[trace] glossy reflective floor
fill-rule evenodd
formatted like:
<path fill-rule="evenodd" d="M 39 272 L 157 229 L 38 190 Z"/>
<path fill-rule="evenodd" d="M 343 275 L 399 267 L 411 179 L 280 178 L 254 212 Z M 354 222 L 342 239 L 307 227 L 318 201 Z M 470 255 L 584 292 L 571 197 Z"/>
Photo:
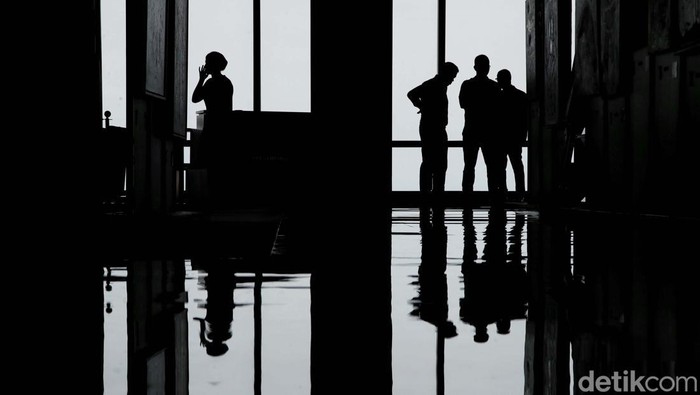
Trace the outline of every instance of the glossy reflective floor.
<path fill-rule="evenodd" d="M 582 394 L 589 371 L 598 376 L 626 372 L 659 376 L 697 376 L 700 332 L 695 317 L 697 296 L 689 262 L 696 260 L 697 224 L 691 221 L 609 219 L 575 215 L 551 218 L 523 209 L 448 209 L 444 210 L 392 209 L 389 280 L 390 309 L 373 311 L 369 288 L 383 283 L 360 277 L 354 283 L 357 305 L 350 311 L 326 314 L 353 305 L 352 301 L 329 298 L 328 290 L 346 283 L 298 265 L 260 260 L 266 255 L 285 255 L 279 226 L 269 244 L 260 242 L 236 255 L 215 258 L 195 254 L 186 257 L 111 261 L 104 269 L 104 340 L 103 381 L 105 394 L 148 393 L 199 394 L 303 394 L 340 393 L 344 385 L 336 380 L 333 366 L 350 371 L 344 377 L 364 381 L 363 364 L 390 385 L 375 384 L 376 380 L 350 386 L 366 388 L 368 394 Z M 363 338 L 365 328 L 378 328 L 363 340 L 334 338 L 333 334 Z M 268 229 L 247 236 L 267 238 Z"/>

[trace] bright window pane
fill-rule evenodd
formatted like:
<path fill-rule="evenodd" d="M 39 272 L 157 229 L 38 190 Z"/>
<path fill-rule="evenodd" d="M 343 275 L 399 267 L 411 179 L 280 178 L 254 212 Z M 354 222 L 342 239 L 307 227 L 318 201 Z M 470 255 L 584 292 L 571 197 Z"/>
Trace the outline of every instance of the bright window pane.
<path fill-rule="evenodd" d="M 419 174 L 421 159 L 420 148 L 402 148 L 393 148 L 392 163 L 393 168 L 392 185 L 393 191 L 419 191 Z M 445 187 L 446 191 L 461 191 L 462 174 L 464 169 L 463 154 L 462 149 L 458 147 L 451 147 L 448 151 L 448 166 Z M 480 150 L 475 170 L 475 176 L 474 191 L 488 191 L 486 167 Z M 515 182 L 512 168 L 509 161 L 506 169 L 507 187 L 509 191 L 515 191 Z M 523 148 L 522 158 L 525 169 L 525 180 L 527 188 L 527 168 L 528 152 L 527 148 Z"/>
<path fill-rule="evenodd" d="M 393 103 L 392 118 L 393 140 L 418 140 L 418 124 L 420 115 L 405 95 L 409 90 L 435 75 L 437 70 L 437 1 L 413 0 L 393 0 L 393 82 L 392 97 Z"/>
<path fill-rule="evenodd" d="M 310 0 L 266 0 L 261 2 L 261 110 L 266 111 L 277 111 L 310 112 Z"/>
<path fill-rule="evenodd" d="M 253 16 L 252 1 L 244 0 L 210 0 L 205 2 L 189 1 L 188 96 L 188 128 L 196 128 L 196 111 L 205 110 L 204 102 L 194 104 L 189 100 L 198 80 L 198 67 L 204 64 L 206 54 L 212 51 L 217 51 L 222 53 L 228 61 L 228 65 L 223 72 L 232 82 L 234 86 L 234 110 L 253 110 Z"/>
<path fill-rule="evenodd" d="M 419 173 L 421 161 L 421 157 L 420 148 L 394 148 L 392 159 L 393 170 L 392 185 L 393 191 L 419 191 Z M 448 151 L 448 169 L 446 174 L 445 191 L 461 191 L 462 174 L 464 167 L 462 148 L 457 147 L 451 147 Z M 479 154 L 476 169 L 476 178 L 474 186 L 474 191 L 483 191 L 487 189 L 485 166 L 481 154 Z"/>
<path fill-rule="evenodd" d="M 448 135 L 450 140 L 461 140 L 461 133 L 464 123 L 463 112 L 458 103 L 459 89 L 463 81 L 474 76 L 473 61 L 477 55 L 484 54 L 489 57 L 491 65 L 490 78 L 495 79 L 497 72 L 502 69 L 507 69 L 511 72 L 513 85 L 525 92 L 526 86 L 526 56 L 525 1 L 495 0 L 481 2 L 456 0 L 446 0 L 446 60 L 457 64 L 460 71 L 448 94 L 450 101 Z"/>
<path fill-rule="evenodd" d="M 101 1 L 101 23 L 102 87 L 103 111 L 111 111 L 110 126 L 126 127 L 126 7 L 125 0 Z"/>

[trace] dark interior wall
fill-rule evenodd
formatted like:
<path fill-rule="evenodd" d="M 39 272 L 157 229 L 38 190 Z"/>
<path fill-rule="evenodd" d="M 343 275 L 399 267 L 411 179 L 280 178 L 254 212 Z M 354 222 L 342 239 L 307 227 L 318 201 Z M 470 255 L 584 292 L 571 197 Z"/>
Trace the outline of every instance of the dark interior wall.
<path fill-rule="evenodd" d="M 135 214 L 164 214 L 173 211 L 176 191 L 175 158 L 185 136 L 186 128 L 187 78 L 187 0 L 143 0 L 127 2 L 127 122 L 133 136 L 134 145 L 133 149 L 132 206 Z"/>
<path fill-rule="evenodd" d="M 577 0 L 576 5 L 576 30 L 573 37 L 576 50 L 571 82 L 566 81 L 570 72 L 560 60 L 568 59 L 568 44 L 564 32 L 567 17 L 564 6 L 555 1 L 532 0 L 527 5 L 544 9 L 544 18 L 528 15 L 528 43 L 528 90 L 534 108 L 544 115 L 544 121 L 534 119 L 531 143 L 537 146 L 530 161 L 533 202 L 578 205 L 560 192 L 574 183 L 583 190 L 587 205 L 603 209 L 644 213 L 675 214 L 689 213 L 688 179 L 700 169 L 690 158 L 693 154 L 689 146 L 697 142 L 697 120 L 691 108 L 697 97 L 695 62 L 700 42 L 700 20 L 697 2 L 660 0 L 637 1 L 621 0 Z M 575 152 L 575 172 L 560 168 L 562 153 L 567 153 L 567 138 L 585 129 L 585 144 Z M 543 56 L 534 50 L 529 38 L 542 35 Z M 537 86 L 532 96 L 530 84 Z"/>
<path fill-rule="evenodd" d="M 544 23 L 544 2 L 540 0 L 526 0 L 526 43 L 527 47 L 526 56 L 526 71 L 527 93 L 530 106 L 529 119 L 528 150 L 529 154 L 528 162 L 528 181 L 529 199 L 534 203 L 538 203 L 543 193 L 542 190 L 543 186 L 542 177 L 543 166 L 542 161 L 542 131 L 543 119 L 542 112 L 543 106 L 542 99 L 543 75 L 542 70 L 544 59 L 544 31 L 542 27 Z"/>
<path fill-rule="evenodd" d="M 9 278 L 17 279 L 15 288 L 21 296 L 12 305 L 10 314 L 20 325 L 21 337 L 32 340 L 10 346 L 10 364 L 15 382 L 30 383 L 35 392 L 71 392 L 102 393 L 102 382 L 91 378 L 102 378 L 102 327 L 85 324 L 101 324 L 103 304 L 100 267 L 87 266 L 95 261 L 90 248 L 98 237 L 94 226 L 100 207 L 97 185 L 99 153 L 94 150 L 101 124 L 101 70 L 99 40 L 99 0 L 86 0 L 77 2 L 12 3 L 6 13 L 15 23 L 6 30 L 4 43 L 13 66 L 8 67 L 6 96 L 10 105 L 4 154 L 8 168 L 4 188 L 10 221 L 6 226 L 12 264 L 7 265 Z M 70 306 L 53 303 L 59 300 L 70 301 Z M 51 326 L 55 321 L 69 324 Z M 41 378 L 31 377 L 41 371 Z"/>
<path fill-rule="evenodd" d="M 527 2 L 526 22 L 527 34 L 527 87 L 531 110 L 530 118 L 529 167 L 530 201 L 536 204 L 549 205 L 554 201 L 558 193 L 558 180 L 562 177 L 561 170 L 562 155 L 558 148 L 564 145 L 563 132 L 570 82 L 570 51 L 571 5 L 570 1 L 556 0 L 533 0 Z"/>

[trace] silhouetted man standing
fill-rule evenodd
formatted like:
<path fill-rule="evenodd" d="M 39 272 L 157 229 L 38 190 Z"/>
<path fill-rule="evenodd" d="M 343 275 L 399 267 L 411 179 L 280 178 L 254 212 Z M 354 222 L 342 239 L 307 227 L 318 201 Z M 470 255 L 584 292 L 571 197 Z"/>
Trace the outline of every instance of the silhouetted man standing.
<path fill-rule="evenodd" d="M 496 79 L 501 90 L 499 100 L 499 104 L 497 118 L 499 120 L 504 138 L 504 149 L 513 169 L 514 173 L 517 201 L 523 201 L 525 197 L 525 181 L 524 168 L 522 160 L 522 148 L 526 142 L 528 109 L 526 94 L 511 84 L 511 73 L 506 68 L 498 72 Z"/>
<path fill-rule="evenodd" d="M 489 78 L 490 62 L 486 55 L 478 55 L 474 61 L 474 68 L 476 76 L 463 82 L 459 94 L 460 107 L 464 109 L 465 122 L 463 132 L 464 169 L 463 173 L 462 188 L 466 199 L 470 198 L 473 188 L 475 177 L 475 168 L 478 157 L 478 152 L 481 147 L 487 170 L 488 188 L 493 203 L 501 203 L 505 190 L 505 156 L 503 152 L 501 138 L 495 125 L 495 110 L 499 93 L 499 89 L 497 83 Z"/>
<path fill-rule="evenodd" d="M 437 75 L 409 91 L 407 95 L 415 107 L 420 110 L 421 117 L 419 126 L 422 160 L 419 177 L 419 186 L 421 194 L 426 198 L 431 192 L 434 198 L 440 199 L 444 191 L 445 183 L 445 175 L 447 168 L 447 136 L 446 127 L 448 123 L 448 107 L 447 88 L 454 80 L 459 70 L 457 66 L 450 62 L 445 62 L 439 69 Z"/>

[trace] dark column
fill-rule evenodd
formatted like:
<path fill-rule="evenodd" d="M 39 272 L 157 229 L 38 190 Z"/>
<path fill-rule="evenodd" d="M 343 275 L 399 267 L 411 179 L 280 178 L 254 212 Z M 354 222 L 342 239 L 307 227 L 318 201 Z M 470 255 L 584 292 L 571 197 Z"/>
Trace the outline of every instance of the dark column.
<path fill-rule="evenodd" d="M 645 210 L 649 206 L 649 193 L 657 193 L 650 187 L 649 178 L 650 155 L 652 142 L 649 134 L 651 119 L 651 107 L 650 103 L 651 85 L 650 57 L 646 49 L 641 49 L 634 53 L 634 74 L 630 98 L 630 119 L 632 154 L 632 187 L 633 205 L 637 211 Z"/>
<path fill-rule="evenodd" d="M 524 368 L 525 380 L 524 394 L 557 394 L 568 393 L 570 378 L 569 371 L 570 351 L 570 334 L 568 324 L 566 292 L 565 285 L 569 281 L 570 259 L 570 233 L 562 222 L 552 217 L 542 221 L 529 222 L 527 227 L 528 237 L 528 274 L 530 285 L 526 331 Z"/>
<path fill-rule="evenodd" d="M 257 112 L 261 111 L 261 7 L 260 0 L 253 0 L 253 101 L 253 110 Z"/>
<path fill-rule="evenodd" d="M 542 134 L 543 118 L 542 114 L 543 82 L 543 60 L 544 53 L 543 49 L 544 37 L 544 0 L 527 0 L 526 5 L 526 39 L 527 51 L 526 60 L 527 82 L 527 94 L 530 105 L 528 143 L 528 181 L 529 201 L 533 203 L 539 203 L 542 192 Z"/>
<path fill-rule="evenodd" d="M 38 4 L 30 2 L 13 4 L 9 12 L 24 29 L 12 29 L 5 35 L 7 47 L 23 65 L 15 77 L 8 78 L 12 132 L 7 134 L 6 153 L 13 164 L 6 174 L 4 188 L 11 213 L 7 227 L 10 234 L 8 256 L 25 257 L 26 263 L 6 265 L 8 278 L 21 279 L 17 284 L 18 300 L 10 304 L 10 332 L 20 341 L 11 341 L 9 361 L 15 381 L 32 385 L 32 391 L 43 393 L 80 391 L 87 393 L 102 393 L 102 369 L 103 353 L 101 268 L 94 255 L 95 221 L 99 213 L 98 153 L 95 149 L 102 123 L 100 23 L 100 1 Z M 68 357 L 74 363 L 65 363 Z"/>
<path fill-rule="evenodd" d="M 311 364 L 312 394 L 334 393 L 341 387 L 347 392 L 385 394 L 391 394 L 390 249 L 390 211 L 388 204 L 391 175 L 392 1 L 359 1 L 345 4 L 339 13 L 336 3 L 323 0 L 311 0 L 311 112 L 313 127 L 304 133 L 302 173 L 305 180 L 297 187 L 300 213 L 292 214 L 292 225 L 301 235 L 305 259 L 313 264 L 311 296 L 312 335 Z"/>
<path fill-rule="evenodd" d="M 544 204 L 556 204 L 558 197 L 558 188 L 561 182 L 563 157 L 565 147 L 564 142 L 566 106 L 570 91 L 571 37 L 571 0 L 545 0 L 544 9 L 543 68 L 543 112 L 545 126 L 542 130 L 541 140 L 542 170 L 541 199 Z"/>
<path fill-rule="evenodd" d="M 152 0 L 127 2 L 126 12 L 127 24 L 126 42 L 127 50 L 127 126 L 132 132 L 134 145 L 132 199 L 134 211 L 140 215 L 163 214 L 172 211 L 176 189 L 174 161 L 175 150 L 180 148 L 185 135 L 186 117 L 180 112 L 185 108 L 188 96 L 186 90 L 186 60 L 187 36 L 187 1 Z"/>

